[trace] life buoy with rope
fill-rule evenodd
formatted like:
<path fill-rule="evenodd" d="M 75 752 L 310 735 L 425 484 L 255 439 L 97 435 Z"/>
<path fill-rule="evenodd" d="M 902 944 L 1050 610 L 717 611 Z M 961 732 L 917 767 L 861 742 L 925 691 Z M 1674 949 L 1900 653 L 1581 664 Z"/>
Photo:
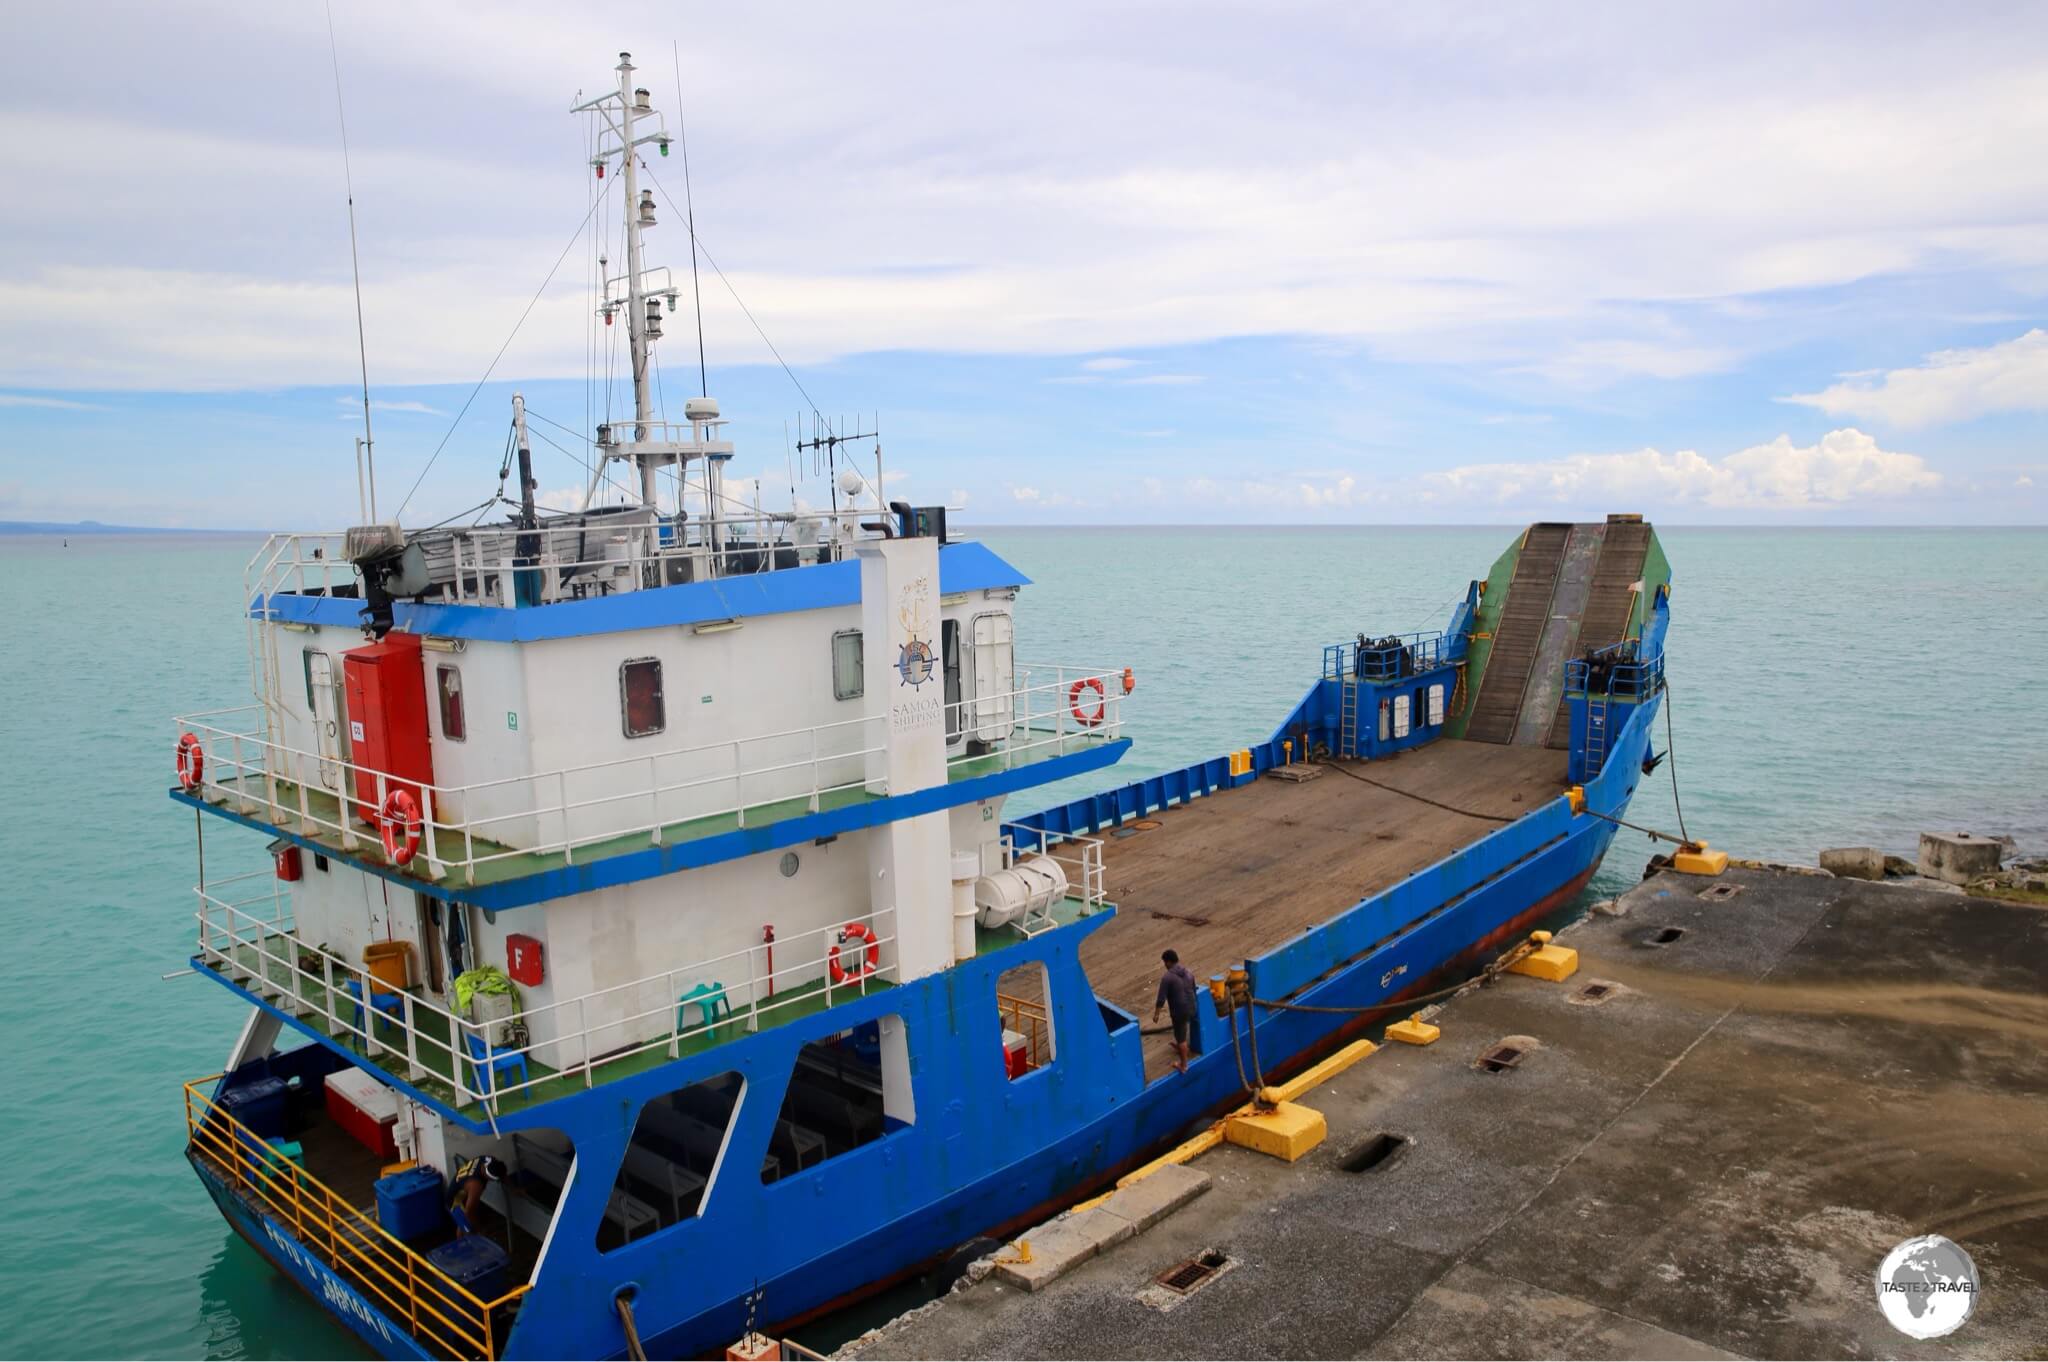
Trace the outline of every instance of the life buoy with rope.
<path fill-rule="evenodd" d="M 834 985 L 858 981 L 878 971 L 880 963 L 880 946 L 872 930 L 865 923 L 855 922 L 843 927 L 828 954 L 828 970 Z M 846 944 L 853 941 L 866 942 L 865 952 L 855 951 L 854 968 L 848 969 L 842 962 L 842 951 Z"/>
<path fill-rule="evenodd" d="M 388 791 L 379 812 L 381 837 L 388 858 L 396 865 L 403 866 L 409 863 L 417 853 L 422 827 L 421 810 L 417 800 L 408 788 L 394 787 Z"/>
<path fill-rule="evenodd" d="M 181 788 L 189 792 L 197 788 L 202 782 L 204 762 L 203 746 L 199 738 L 192 731 L 183 732 L 176 743 L 175 774 Z"/>
<path fill-rule="evenodd" d="M 1107 690 L 1100 677 L 1087 677 L 1073 683 L 1069 689 L 1070 710 L 1077 722 L 1086 727 L 1094 727 L 1102 723 L 1106 715 Z M 1082 708 L 1081 696 L 1087 688 L 1092 688 L 1097 696 L 1092 712 Z"/>

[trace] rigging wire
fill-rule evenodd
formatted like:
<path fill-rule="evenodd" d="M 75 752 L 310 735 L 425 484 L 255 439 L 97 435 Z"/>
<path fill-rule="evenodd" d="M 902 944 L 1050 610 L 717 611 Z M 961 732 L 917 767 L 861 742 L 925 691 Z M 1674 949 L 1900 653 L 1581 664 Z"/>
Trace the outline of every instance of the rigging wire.
<path fill-rule="evenodd" d="M 672 58 L 676 80 L 678 132 L 681 145 L 686 194 L 686 216 L 692 251 L 692 276 L 697 328 L 700 375 L 700 396 L 708 396 L 701 297 L 697 262 L 698 250 L 694 222 L 694 207 L 690 173 L 686 126 L 683 116 L 678 43 L 672 38 Z"/>
<path fill-rule="evenodd" d="M 705 262 L 710 264 L 720 280 L 724 284 L 814 415 L 822 420 L 822 414 L 787 362 L 710 252 L 692 231 L 693 248 L 701 251 Z M 678 211 L 666 188 L 643 162 L 643 168 L 647 176 L 668 203 L 671 213 Z"/>
<path fill-rule="evenodd" d="M 1333 761 L 1325 763 L 1330 768 L 1361 782 L 1435 807 L 1462 816 L 1505 824 L 1513 822 L 1517 816 L 1501 816 L 1459 808 L 1423 795 L 1372 779 Z"/>
<path fill-rule="evenodd" d="M 600 191 L 531 298 L 482 375 L 471 390 L 455 417 L 401 503 L 395 515 L 402 513 L 464 418 L 467 412 L 554 278 L 564 260 L 576 244 L 604 196 Z"/>
<path fill-rule="evenodd" d="M 529 426 L 529 433 L 578 463 L 586 474 L 595 479 L 596 473 L 589 461 L 576 451 L 566 447 L 545 433 Z M 604 473 L 603 482 L 605 487 L 626 496 L 625 490 L 615 479 L 608 468 Z M 531 417 L 535 414 L 529 409 L 527 416 Z M 550 421 L 549 425 L 559 425 Z"/>
<path fill-rule="evenodd" d="M 365 446 L 372 446 L 371 409 L 367 377 L 367 358 L 355 211 L 353 197 L 351 158 L 347 136 L 338 59 L 338 51 L 332 19 L 332 7 L 330 0 L 325 9 L 343 154 L 356 315 L 358 330 Z M 375 502 L 374 465 L 372 460 L 369 482 L 369 510 L 373 519 Z"/>

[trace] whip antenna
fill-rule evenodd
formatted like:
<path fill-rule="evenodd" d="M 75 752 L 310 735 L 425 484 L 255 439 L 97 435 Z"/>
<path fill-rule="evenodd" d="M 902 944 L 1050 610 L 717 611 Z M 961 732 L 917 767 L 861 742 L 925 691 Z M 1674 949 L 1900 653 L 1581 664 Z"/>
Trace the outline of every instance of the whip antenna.
<path fill-rule="evenodd" d="M 367 489 L 366 521 L 375 522 L 377 517 L 370 398 L 367 379 L 367 359 L 350 159 L 336 43 L 330 1 L 326 8 L 339 125 L 344 159 L 344 168 L 361 375 L 364 435 L 358 447 L 359 498 Z"/>
<path fill-rule="evenodd" d="M 686 217 L 692 255 L 692 276 L 700 366 L 700 395 L 708 396 L 708 380 L 706 376 L 704 339 L 697 259 L 697 240 L 694 228 L 694 209 L 689 167 L 686 125 L 683 112 L 678 43 L 672 39 L 672 53 L 677 91 L 677 105 L 678 139 L 681 143 L 686 193 Z"/>

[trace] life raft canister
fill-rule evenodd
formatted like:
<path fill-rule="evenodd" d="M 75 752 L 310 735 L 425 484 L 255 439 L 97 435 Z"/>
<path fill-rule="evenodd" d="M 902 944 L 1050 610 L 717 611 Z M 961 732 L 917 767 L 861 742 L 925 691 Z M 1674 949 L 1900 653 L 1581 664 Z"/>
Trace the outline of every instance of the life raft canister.
<path fill-rule="evenodd" d="M 877 972 L 880 962 L 880 948 L 873 932 L 865 923 L 854 922 L 844 926 L 828 954 L 828 967 L 831 979 L 835 985 L 857 981 Z M 842 951 L 847 942 L 864 941 L 866 945 L 864 956 L 858 949 L 854 953 L 854 968 L 848 969 L 842 962 Z"/>
<path fill-rule="evenodd" d="M 181 788 L 189 792 L 197 788 L 202 783 L 204 760 L 203 747 L 200 740 L 194 733 L 188 731 L 181 734 L 177 742 L 175 760 L 175 774 Z"/>
<path fill-rule="evenodd" d="M 382 841 L 388 857 L 396 865 L 402 866 L 409 863 L 417 853 L 422 827 L 420 805 L 408 788 L 396 787 L 389 790 L 379 811 L 379 818 Z"/>
<path fill-rule="evenodd" d="M 1093 727 L 1102 723 L 1106 715 L 1106 687 L 1100 677 L 1087 677 L 1073 683 L 1069 689 L 1070 711 L 1077 722 L 1086 727 Z M 1095 692 L 1096 700 L 1092 710 L 1083 709 L 1081 697 L 1084 691 L 1090 688 Z"/>

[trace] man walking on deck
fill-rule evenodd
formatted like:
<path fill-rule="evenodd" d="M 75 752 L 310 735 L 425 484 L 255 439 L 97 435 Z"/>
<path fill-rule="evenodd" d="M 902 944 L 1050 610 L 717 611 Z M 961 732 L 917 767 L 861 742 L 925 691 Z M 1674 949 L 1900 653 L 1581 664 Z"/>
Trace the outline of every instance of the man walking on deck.
<path fill-rule="evenodd" d="M 1161 955 L 1164 968 L 1155 1001 L 1152 1022 L 1157 1024 L 1161 1009 L 1166 1008 L 1170 1014 L 1176 1058 L 1176 1072 L 1185 1074 L 1189 1058 L 1189 1033 L 1193 1015 L 1196 983 L 1193 975 L 1181 965 L 1176 951 L 1167 948 Z"/>

